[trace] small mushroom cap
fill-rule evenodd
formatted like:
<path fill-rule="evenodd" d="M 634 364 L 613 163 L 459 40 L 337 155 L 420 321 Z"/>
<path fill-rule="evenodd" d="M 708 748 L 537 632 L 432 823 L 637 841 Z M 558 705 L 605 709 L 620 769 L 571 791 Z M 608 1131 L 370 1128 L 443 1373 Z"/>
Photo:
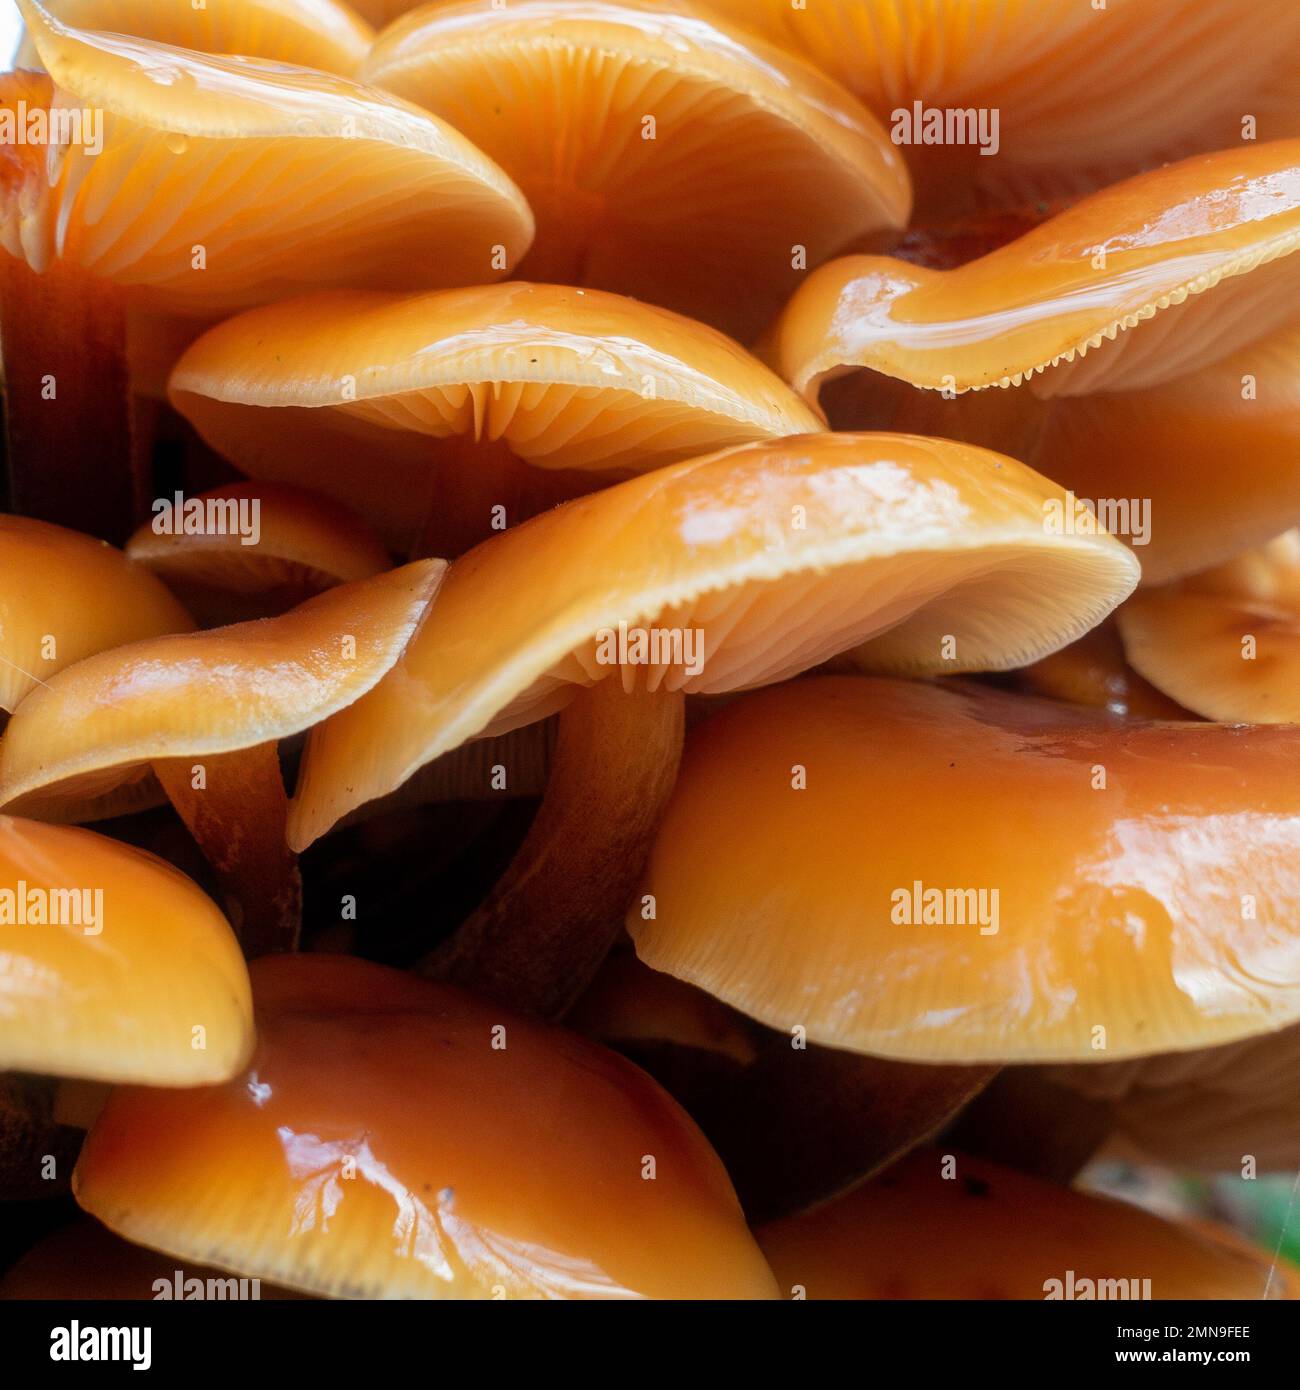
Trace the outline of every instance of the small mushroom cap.
<path fill-rule="evenodd" d="M 170 399 L 216 450 L 253 476 L 282 478 L 325 490 L 368 514 L 388 533 L 419 524 L 439 459 L 437 440 L 466 435 L 482 442 L 504 441 L 516 455 L 541 469 L 643 471 L 731 444 L 820 430 L 823 419 L 767 368 L 718 331 L 653 306 L 599 291 L 518 282 L 408 296 L 355 292 L 323 294 L 251 311 L 211 329 L 187 351 L 171 376 Z M 472 466 L 467 459 L 448 459 L 447 466 Z"/>
<path fill-rule="evenodd" d="M 1118 623 L 1128 661 L 1159 690 L 1205 718 L 1235 723 L 1275 724 L 1300 722 L 1300 545 L 1292 532 L 1263 548 L 1167 588 L 1143 591 L 1119 614 Z"/>
<path fill-rule="evenodd" d="M 1300 722 L 1300 613 L 1293 607 L 1186 593 L 1154 591 L 1142 594 L 1120 624 L 1129 662 L 1152 684 L 1204 718 L 1232 723 L 1287 724 Z"/>
<path fill-rule="evenodd" d="M 28 696 L 10 722 L 0 746 L 0 804 L 20 803 L 23 811 L 59 820 L 92 793 L 104 793 L 157 759 L 210 755 L 251 748 L 298 733 L 367 692 L 394 665 L 434 598 L 446 565 L 433 559 L 331 589 L 282 616 L 196 633 L 144 641 L 100 653 L 70 667 Z"/>
<path fill-rule="evenodd" d="M 129 36 L 79 30 L 55 20 L 34 0 L 19 0 L 50 78 L 45 101 L 103 114 L 104 153 L 94 155 L 90 143 L 70 144 L 53 175 L 46 171 L 44 148 L 25 146 L 8 158 L 6 196 L 0 204 L 0 245 L 41 272 L 56 258 L 136 291 L 146 306 L 202 314 L 226 311 L 322 284 L 399 288 L 484 280 L 500 272 L 500 250 L 513 265 L 532 239 L 532 218 L 522 195 L 505 174 L 460 134 L 426 112 L 345 78 L 254 58 L 205 55 Z M 30 98 L 31 77 L 21 74 L 0 87 L 0 106 Z M 195 268 L 196 245 L 205 253 L 201 274 Z"/>
<path fill-rule="evenodd" d="M 1300 1018 L 1300 853 L 1300 791 L 1292 770 L 1300 751 L 1300 730 L 1131 721 L 1104 713 L 976 686 L 827 677 L 799 681 L 734 702 L 693 732 L 638 898 L 654 896 L 654 920 L 632 911 L 627 924 L 643 961 L 700 987 L 778 1030 L 802 1023 L 812 1041 L 876 1055 L 929 1062 L 1093 1062 L 1201 1047 L 1278 1030 Z"/>
<path fill-rule="evenodd" d="M 1064 701 L 1102 708 L 1116 714 L 1151 719 L 1187 720 L 1194 716 L 1154 688 L 1127 664 L 1119 635 L 1112 618 L 1100 624 L 1075 642 L 1019 672 L 1019 681 L 1030 693 Z"/>
<path fill-rule="evenodd" d="M 926 388 L 958 391 L 1019 384 L 1031 377 L 1040 396 L 1140 389 L 1197 370 L 1278 329 L 1294 318 L 1300 244 L 1300 139 L 1234 147 L 1153 170 L 1096 193 L 997 250 L 952 270 L 937 271 L 882 257 L 847 257 L 815 271 L 795 295 L 768 339 L 767 357 L 797 389 L 814 400 L 822 382 L 860 365 Z"/>
<path fill-rule="evenodd" d="M 1046 1299 L 1068 1297 L 1149 1297 L 1156 1300 L 1300 1298 L 1300 1273 L 1285 1262 L 1276 1262 L 1225 1227 L 1174 1224 L 1129 1204 L 1064 1188 L 973 1157 L 919 1150 L 874 1180 L 822 1208 L 764 1226 L 756 1232 L 784 1294 L 800 1286 L 808 1299 Z M 1098 1283 L 1129 1292 L 1098 1293 Z M 955 1175 L 945 1177 L 945 1161 L 955 1162 Z M 1072 1276 L 1074 1293 L 1065 1290 Z"/>
<path fill-rule="evenodd" d="M 1097 623 L 1136 584 L 1137 561 L 1110 537 L 1048 535 L 1042 516 L 1057 490 L 1011 459 L 950 442 L 908 436 L 823 433 L 740 447 L 659 470 L 550 511 L 485 543 L 453 565 L 435 610 L 397 670 L 366 699 L 312 733 L 290 817 L 290 843 L 303 848 L 356 806 L 392 791 L 426 763 L 472 738 L 522 726 L 557 711 L 581 688 L 616 672 L 628 686 L 644 677 L 649 689 L 712 695 L 778 681 L 867 642 L 861 661 L 907 670 L 1004 669 L 1035 659 Z M 618 652 L 620 625 L 661 646 L 637 656 Z M 691 633 L 698 644 L 693 661 L 685 646 Z"/>
<path fill-rule="evenodd" d="M 359 518 L 332 500 L 286 484 L 247 482 L 227 485 L 185 500 L 183 505 L 142 524 L 126 544 L 128 558 L 159 577 L 199 615 L 230 621 L 241 606 L 261 609 L 255 614 L 239 612 L 237 617 L 273 616 L 338 583 L 372 577 L 389 568 L 391 562 L 383 545 Z"/>
<path fill-rule="evenodd" d="M 252 1005 L 247 970 L 232 930 L 211 899 L 185 876 L 153 856 L 88 831 L 0 816 L 0 973 L 5 1003 L 0 1015 L 0 1069 L 156 1086 L 192 1086 L 224 1081 L 246 1065 L 253 1043 Z"/>
<path fill-rule="evenodd" d="M 161 582 L 109 544 L 55 525 L 24 517 L 0 514 L 0 709 L 12 712 L 25 695 L 65 667 L 99 651 L 148 637 L 193 630 L 193 620 Z"/>
<path fill-rule="evenodd" d="M 500 8 L 469 1 L 425 8 L 382 33 L 363 70 L 367 79 L 439 114 L 488 151 L 523 187 L 538 217 L 538 241 L 522 272 L 529 279 L 574 279 L 668 305 L 747 337 L 761 328 L 798 283 L 796 247 L 813 266 L 868 233 L 905 224 L 912 200 L 905 162 L 876 119 L 836 82 L 749 32 L 717 23 L 699 10 L 685 16 L 651 0 L 558 0 Z"/>
<path fill-rule="evenodd" d="M 775 1292 L 720 1162 L 685 1114 L 644 1073 L 597 1045 L 442 985 L 347 957 L 268 957 L 252 967 L 258 1012 L 258 1048 L 247 1073 L 225 1086 L 182 1092 L 118 1089 L 89 1135 L 73 1180 L 79 1203 L 122 1236 L 176 1254 L 309 1291 L 337 1296 L 426 1298 L 557 1297 L 767 1298 Z"/>
<path fill-rule="evenodd" d="M 374 32 L 354 10 L 336 0 L 220 0 L 210 5 L 161 0 L 50 0 L 45 7 L 63 23 L 82 29 L 125 34 L 203 53 L 247 55 L 347 75 L 356 72 L 374 38 Z M 29 36 L 24 38 L 16 66 L 27 68 L 39 66 L 39 55 Z"/>

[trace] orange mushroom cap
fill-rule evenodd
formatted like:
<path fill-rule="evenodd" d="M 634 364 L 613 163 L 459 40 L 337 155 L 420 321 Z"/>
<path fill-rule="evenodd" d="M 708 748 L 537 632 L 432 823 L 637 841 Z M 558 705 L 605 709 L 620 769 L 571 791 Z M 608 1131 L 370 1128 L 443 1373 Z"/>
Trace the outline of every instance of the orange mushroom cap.
<path fill-rule="evenodd" d="M 1290 532 L 1268 546 L 1164 589 L 1146 590 L 1125 608 L 1117 620 L 1127 659 L 1153 686 L 1207 719 L 1268 724 L 1300 722 L 1300 544 Z"/>
<path fill-rule="evenodd" d="M 17 803 L 47 819 L 58 819 L 92 792 L 103 793 L 156 760 L 222 754 L 267 744 L 301 731 L 368 691 L 397 660 L 435 595 L 445 567 L 442 561 L 421 561 L 384 574 L 331 589 L 282 616 L 195 633 L 137 642 L 79 661 L 30 694 L 12 717 L 0 746 L 0 804 Z"/>
<path fill-rule="evenodd" d="M 351 512 L 329 499 L 289 485 L 261 482 L 230 484 L 190 498 L 158 499 L 153 520 L 142 524 L 128 542 L 125 552 L 132 561 L 158 576 L 209 624 L 278 614 L 339 583 L 371 577 L 389 568 L 388 554 L 376 536 Z"/>
<path fill-rule="evenodd" d="M 768 358 L 794 386 L 814 400 L 822 382 L 859 365 L 928 389 L 954 391 L 1018 385 L 1032 377 L 1039 396 L 1147 388 L 1197 370 L 1284 326 L 1295 316 L 1295 288 L 1300 278 L 1300 140 L 1282 140 L 1200 156 L 1145 173 L 1090 196 L 1007 245 L 955 269 L 939 271 L 881 257 L 847 257 L 816 270 L 793 298 L 767 341 Z"/>
<path fill-rule="evenodd" d="M 356 806 L 392 791 L 420 767 L 471 738 L 522 726 L 561 709 L 581 689 L 616 674 L 627 689 L 715 694 L 777 681 L 868 642 L 859 659 L 896 670 L 1002 669 L 1036 658 L 1089 628 L 1132 589 L 1138 569 L 1130 554 L 1107 536 L 1048 535 L 1042 515 L 1055 490 L 1013 460 L 943 441 L 904 436 L 819 434 L 745 446 L 665 468 L 555 509 L 485 543 L 453 565 L 434 611 L 396 670 L 365 699 L 312 732 L 290 818 L 290 844 L 303 848 Z M 642 663 L 618 645 L 629 633 L 661 640 Z M 699 635 L 694 661 L 684 647 L 691 633 Z"/>
<path fill-rule="evenodd" d="M 1107 709 L 1112 713 L 1150 719 L 1191 719 L 1190 713 L 1158 691 L 1126 664 L 1122 644 L 1113 618 L 1092 629 L 1080 639 L 1019 672 L 1019 681 L 1030 693 L 1065 701 Z"/>
<path fill-rule="evenodd" d="M 159 581 L 112 546 L 58 526 L 23 517 L 0 515 L 0 710 L 13 712 L 24 696 L 65 667 L 99 651 L 151 636 L 192 630 L 194 621 Z"/>
<path fill-rule="evenodd" d="M 1063 1188 L 966 1155 L 918 1151 L 873 1181 L 819 1209 L 761 1227 L 757 1235 L 785 1294 L 799 1288 L 807 1299 L 1092 1299 L 1096 1298 L 1207 1299 L 1300 1298 L 1300 1271 L 1257 1250 L 1225 1227 L 1174 1224 L 1125 1203 Z"/>
<path fill-rule="evenodd" d="M 252 1004 L 247 971 L 233 932 L 215 905 L 196 885 L 158 858 L 87 831 L 0 816 L 0 985 L 6 1005 L 0 1012 L 0 1069 L 161 1086 L 192 1086 L 224 1081 L 246 1066 L 253 1044 Z"/>
<path fill-rule="evenodd" d="M 1029 390 L 970 391 L 951 398 L 870 372 L 833 382 L 822 399 L 835 428 L 883 428 L 959 439 L 1013 455 L 1071 491 L 1078 505 L 1110 510 L 1112 532 L 1133 546 L 1142 562 L 1144 584 L 1162 584 L 1184 577 L 1268 540 L 1281 526 L 1300 520 L 1300 474 L 1294 466 L 1300 439 L 1300 318 L 1210 365 L 1144 389 L 1125 390 L 1122 374 L 1111 389 L 1041 399 Z M 1249 458 L 1250 468 L 1225 467 L 1225 459 Z"/>
<path fill-rule="evenodd" d="M 819 430 L 823 419 L 767 368 L 717 331 L 659 308 L 600 291 L 515 283 L 406 296 L 354 292 L 317 295 L 252 311 L 209 330 L 181 359 L 170 380 L 171 401 L 213 447 L 249 474 L 305 484 L 345 500 L 406 549 L 438 496 L 438 469 L 477 467 L 474 456 L 453 456 L 439 442 L 463 436 L 486 448 L 500 444 L 538 470 L 594 470 L 598 476 L 640 471 L 735 443 Z"/>
<path fill-rule="evenodd" d="M 1300 1019 L 1300 938 L 1294 926 L 1300 879 L 1300 795 L 1292 772 L 1300 730 L 1136 721 L 982 687 L 828 677 L 796 682 L 734 702 L 693 732 L 628 927 L 644 962 L 696 985 L 775 1028 L 803 1025 L 812 1041 L 882 1056 L 932 1062 L 1103 1061 L 1206 1046 L 1275 1031 Z"/>
<path fill-rule="evenodd" d="M 182 1092 L 118 1089 L 88 1137 L 73 1182 L 80 1205 L 130 1240 L 308 1291 L 351 1297 L 772 1297 L 772 1279 L 750 1236 L 721 1163 L 686 1116 L 644 1073 L 594 1044 L 440 985 L 352 958 L 303 956 L 267 958 L 252 967 L 258 1012 L 258 1048 L 247 1073 L 226 1085 Z"/>
<path fill-rule="evenodd" d="M 1063 190 L 1085 191 L 1140 167 L 1241 142 L 1246 112 L 1256 118 L 1253 135 L 1265 141 L 1299 133 L 1295 116 L 1299 97 L 1300 15 L 1288 0 L 1127 0 L 1100 5 L 1064 0 L 828 0 L 796 5 L 789 0 L 705 0 L 705 7 L 807 58 L 856 93 L 901 138 L 923 205 L 958 207 Z M 928 112 L 971 114 L 969 134 L 958 126 L 958 144 L 925 139 Z M 1242 42 L 1243 26 L 1249 26 L 1255 41 Z"/>
<path fill-rule="evenodd" d="M 80 114 L 83 139 L 60 148 L 61 158 L 48 170 L 44 146 L 11 146 L 0 202 L 0 246 L 39 272 L 57 260 L 136 291 L 144 306 L 202 314 L 237 308 L 313 285 L 426 286 L 492 278 L 517 260 L 532 239 L 532 217 L 518 189 L 495 164 L 449 126 L 413 106 L 344 78 L 254 58 L 207 55 L 127 36 L 79 30 L 52 17 L 36 0 L 19 0 L 48 72 L 43 103 Z M 0 93 L 0 107 L 32 100 L 32 75 L 19 73 Z"/>
<path fill-rule="evenodd" d="M 248 55 L 348 75 L 356 72 L 374 39 L 374 32 L 353 9 L 335 0 L 219 0 L 211 5 L 162 0 L 46 0 L 46 9 L 61 22 L 82 29 L 125 34 L 203 53 Z M 16 65 L 25 68 L 39 67 L 39 53 L 29 37 L 24 38 Z"/>
<path fill-rule="evenodd" d="M 538 217 L 538 242 L 521 272 L 530 279 L 575 280 L 666 304 L 746 337 L 761 328 L 797 282 L 804 265 L 815 265 L 868 233 L 904 224 L 912 201 L 905 164 L 873 116 L 849 94 L 810 65 L 745 32 L 652 0 L 560 0 L 495 7 L 471 1 L 425 8 L 381 34 L 364 68 L 366 78 L 436 112 L 482 146 L 519 181 Z"/>

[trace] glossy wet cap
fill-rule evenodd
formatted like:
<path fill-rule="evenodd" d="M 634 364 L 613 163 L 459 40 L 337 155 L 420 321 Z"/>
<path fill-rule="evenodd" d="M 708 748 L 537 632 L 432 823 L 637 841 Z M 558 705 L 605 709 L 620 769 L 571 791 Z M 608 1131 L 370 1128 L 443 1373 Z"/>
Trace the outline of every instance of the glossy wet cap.
<path fill-rule="evenodd" d="M 794 296 L 768 340 L 766 354 L 783 377 L 814 400 L 823 381 L 861 365 L 928 389 L 957 391 L 1019 384 L 1032 377 L 1037 395 L 1074 395 L 1153 386 L 1204 367 L 1284 325 L 1294 316 L 1300 245 L 1300 139 L 1237 147 L 1153 170 L 1094 194 L 1008 244 L 953 270 L 937 271 L 882 257 L 846 257 L 817 270 Z"/>
<path fill-rule="evenodd" d="M 0 816 L 0 985 L 6 1005 L 0 1013 L 0 1069 L 157 1086 L 197 1086 L 225 1080 L 246 1065 L 254 1041 L 248 972 L 234 935 L 213 901 L 188 879 L 160 859 L 88 831 Z"/>
<path fill-rule="evenodd" d="M 1029 1300 L 1122 1298 L 1243 1300 L 1300 1297 L 1300 1272 L 1284 1261 L 1275 1263 L 1226 1227 L 1177 1225 L 1128 1204 L 1060 1187 L 966 1155 L 919 1150 L 882 1176 L 818 1210 L 759 1228 L 758 1237 L 786 1297 L 796 1288 L 808 1299 L 1010 1299 Z"/>
<path fill-rule="evenodd" d="M 518 189 L 495 164 L 453 129 L 421 110 L 345 78 L 254 58 L 206 55 L 124 35 L 81 30 L 53 19 L 35 0 L 20 4 L 50 78 L 17 74 L 0 82 L 0 106 L 56 104 L 82 112 L 82 141 L 67 145 L 54 170 L 47 170 L 44 146 L 10 146 L 0 187 L 0 246 L 41 272 L 58 259 L 135 291 L 145 307 L 208 315 L 318 286 L 420 287 L 494 279 L 514 264 L 532 239 L 532 217 Z"/>
<path fill-rule="evenodd" d="M 238 618 L 276 615 L 339 583 L 371 577 L 390 567 L 389 557 L 381 542 L 359 518 L 337 503 L 302 488 L 266 482 L 229 484 L 202 494 L 158 499 L 152 520 L 142 524 L 127 542 L 126 553 L 133 562 L 161 578 L 208 626 Z"/>
<path fill-rule="evenodd" d="M 485 149 L 523 188 L 538 218 L 538 239 L 521 273 L 529 279 L 573 280 L 668 305 L 747 338 L 761 328 L 810 267 L 871 232 L 902 226 L 911 205 L 910 185 L 903 159 L 875 118 L 851 95 L 811 66 L 741 28 L 717 22 L 703 10 L 639 0 L 551 0 L 498 7 L 471 1 L 425 8 L 382 33 L 364 69 L 365 78 L 437 113 Z"/>
<path fill-rule="evenodd" d="M 141 766 L 159 759 L 220 754 L 259 746 L 301 731 L 367 692 L 396 662 L 436 594 L 445 566 L 442 561 L 423 561 L 329 590 L 282 616 L 191 634 L 134 643 L 79 662 L 34 691 L 13 716 L 0 747 L 0 803 L 57 820 L 93 793 L 102 794 L 138 774 Z"/>
<path fill-rule="evenodd" d="M 356 72 L 374 38 L 374 32 L 351 7 L 336 0 L 215 0 L 211 3 L 177 0 L 53 0 L 46 8 L 64 23 L 82 29 L 129 35 L 203 53 L 247 55 L 347 75 Z M 39 54 L 28 36 L 20 49 L 16 67 L 39 67 Z"/>
<path fill-rule="evenodd" d="M 932 1062 L 1107 1060 L 1207 1046 L 1276 1031 L 1300 1018 L 1300 938 L 1295 927 L 1300 881 L 1300 790 L 1291 771 L 1300 752 L 1300 731 L 1138 721 L 973 685 L 830 677 L 796 682 L 737 701 L 694 731 L 638 897 L 654 896 L 654 920 L 634 909 L 627 922 L 643 961 L 701 987 L 779 1030 L 803 1024 L 811 1041 L 882 1056 Z"/>
<path fill-rule="evenodd" d="M 213 328 L 187 351 L 171 376 L 170 400 L 211 446 L 249 474 L 323 488 L 372 518 L 388 535 L 409 536 L 438 497 L 434 475 L 439 467 L 474 467 L 472 457 L 440 458 L 440 442 L 464 436 L 486 446 L 499 442 L 539 470 L 590 470 L 608 476 L 643 471 L 731 444 L 819 430 L 823 419 L 766 367 L 714 329 L 653 306 L 599 291 L 519 282 L 415 295 L 352 292 L 318 295 L 252 311 Z"/>
<path fill-rule="evenodd" d="M 684 1113 L 645 1075 L 613 1054 L 564 1031 L 525 1020 L 451 988 L 354 959 L 305 956 L 269 958 L 253 966 L 260 1042 L 248 1072 L 225 1086 L 174 1094 L 133 1088 L 116 1091 L 87 1140 L 73 1183 L 80 1204 L 129 1239 L 224 1268 L 336 1297 L 455 1298 L 771 1297 L 772 1279 L 746 1228 L 722 1165 Z"/>
<path fill-rule="evenodd" d="M 195 624 L 184 608 L 157 579 L 109 544 L 50 523 L 19 516 L 0 515 L 0 710 L 13 711 L 24 696 L 65 667 L 99 651 L 160 634 L 190 631 Z"/>
<path fill-rule="evenodd" d="M 358 805 L 392 791 L 423 765 L 473 737 L 523 726 L 560 709 L 578 689 L 614 674 L 628 687 L 711 695 L 781 680 L 853 648 L 855 660 L 905 671 L 1006 669 L 1067 642 L 1104 616 L 1136 584 L 1137 562 L 1109 536 L 1052 536 L 1042 519 L 1057 490 L 1011 459 L 945 441 L 894 435 L 819 434 L 742 447 L 669 467 L 565 505 L 486 542 L 453 565 L 431 616 L 396 671 L 368 697 L 312 734 L 290 818 L 290 843 L 303 848 Z"/>

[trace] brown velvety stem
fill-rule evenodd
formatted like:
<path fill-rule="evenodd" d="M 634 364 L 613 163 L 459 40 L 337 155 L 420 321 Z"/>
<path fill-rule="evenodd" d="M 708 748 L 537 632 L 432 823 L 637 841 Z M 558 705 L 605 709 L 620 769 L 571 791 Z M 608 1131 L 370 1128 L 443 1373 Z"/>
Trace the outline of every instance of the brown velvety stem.
<path fill-rule="evenodd" d="M 121 291 L 57 261 L 45 274 L 35 274 L 25 262 L 0 253 L 0 341 L 3 347 L 10 504 L 14 512 L 66 526 L 122 545 L 147 509 L 149 447 L 141 429 L 147 422 L 133 413 L 127 362 L 125 318 Z"/>
<path fill-rule="evenodd" d="M 286 841 L 287 800 L 274 741 L 236 752 L 156 761 L 153 768 L 166 793 L 216 873 L 229 917 L 248 957 L 296 949 L 301 926 L 302 892 L 297 862 Z M 197 767 L 203 767 L 203 787 L 195 788 Z"/>
<path fill-rule="evenodd" d="M 1115 1128 L 1111 1108 L 1104 1102 L 1089 1099 L 1043 1079 L 1037 1067 L 1007 1067 L 960 1119 L 949 1137 L 955 1148 L 1052 1181 L 1068 1184 L 1104 1144 Z"/>
<path fill-rule="evenodd" d="M 522 848 L 488 898 L 454 936 L 421 963 L 423 973 L 476 989 L 518 1009 L 552 1018 L 562 1014 L 589 982 L 619 933 L 624 910 L 633 897 L 678 769 L 684 736 L 684 698 L 679 692 L 625 692 L 616 674 L 581 692 L 562 714 L 545 797 Z"/>
<path fill-rule="evenodd" d="M 609 480 L 598 473 L 540 468 L 518 457 L 506 443 L 459 436 L 439 443 L 436 451 L 434 497 L 416 555 L 453 559 L 500 532 L 521 523 L 559 503 L 593 490 Z"/>
<path fill-rule="evenodd" d="M 0 1201 L 22 1200 L 66 1194 L 82 1136 L 55 1117 L 53 1106 L 55 1083 L 48 1079 L 0 1073 Z"/>
<path fill-rule="evenodd" d="M 930 1066 L 880 1059 L 824 1047 L 792 1048 L 790 1036 L 753 1025 L 757 1055 L 748 1063 L 669 1040 L 607 1040 L 653 1076 L 691 1114 L 721 1156 L 752 1224 L 800 1213 L 854 1187 L 933 1136 L 986 1086 L 998 1070 L 993 1066 Z"/>

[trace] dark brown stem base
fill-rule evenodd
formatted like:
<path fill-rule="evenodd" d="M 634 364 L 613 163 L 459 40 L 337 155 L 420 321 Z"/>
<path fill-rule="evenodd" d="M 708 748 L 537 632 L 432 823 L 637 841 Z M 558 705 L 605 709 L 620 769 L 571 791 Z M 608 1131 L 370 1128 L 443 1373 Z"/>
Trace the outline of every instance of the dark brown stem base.
<path fill-rule="evenodd" d="M 486 540 L 566 500 L 589 493 L 609 480 L 599 473 L 537 467 L 520 458 L 503 441 L 481 441 L 465 436 L 441 442 L 437 450 L 434 498 L 418 548 L 418 556 L 454 559 Z"/>
<path fill-rule="evenodd" d="M 522 848 L 485 902 L 450 940 L 423 961 L 421 972 L 483 992 L 521 1011 L 558 1018 L 588 985 L 619 933 L 623 914 L 635 891 L 676 776 L 684 737 L 684 697 L 678 693 L 637 691 L 627 694 L 615 673 L 578 695 L 561 715 L 552 768 L 544 799 Z"/>
<path fill-rule="evenodd" d="M 125 317 L 121 292 L 58 262 L 39 276 L 23 262 L 0 254 L 0 342 L 3 348 L 5 408 L 10 509 L 17 513 L 79 530 L 120 545 L 128 538 L 137 520 L 148 513 L 148 441 L 141 432 L 148 421 L 133 411 L 127 360 Z"/>
<path fill-rule="evenodd" d="M 301 928 L 302 892 L 297 860 L 286 843 L 287 800 L 275 742 L 231 753 L 155 761 L 154 770 L 174 806 L 217 875 L 227 912 L 248 958 L 296 949 Z M 195 787 L 198 767 L 203 768 L 202 787 Z"/>

